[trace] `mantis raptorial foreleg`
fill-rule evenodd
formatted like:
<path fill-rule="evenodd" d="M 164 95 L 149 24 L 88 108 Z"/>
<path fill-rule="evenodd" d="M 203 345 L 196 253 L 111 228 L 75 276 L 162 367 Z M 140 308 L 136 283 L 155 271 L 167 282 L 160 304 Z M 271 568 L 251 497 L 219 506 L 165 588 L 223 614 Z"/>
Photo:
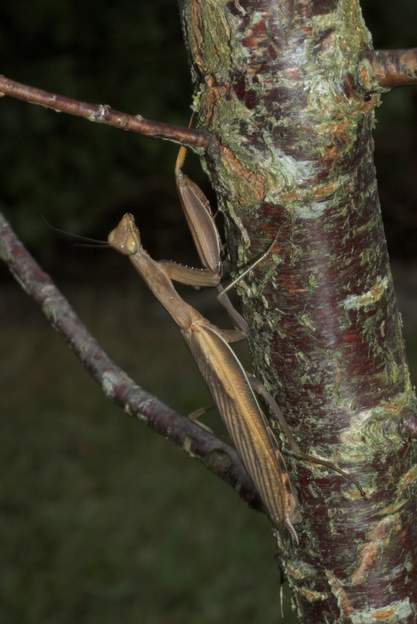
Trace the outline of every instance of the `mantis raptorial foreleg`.
<path fill-rule="evenodd" d="M 199 186 L 182 171 L 187 152 L 187 147 L 181 146 L 178 153 L 175 168 L 175 172 L 177 191 L 186 220 L 202 265 L 211 272 L 219 285 L 222 276 L 221 257 L 221 249 L 220 240 L 211 210 L 209 201 Z"/>
<path fill-rule="evenodd" d="M 126 214 L 108 237 L 109 244 L 115 249 L 128 257 L 145 282 L 179 327 L 209 388 L 213 398 L 245 467 L 251 477 L 269 515 L 275 526 L 286 526 L 295 542 L 299 540 L 293 524 L 298 521 L 297 497 L 291 485 L 285 462 L 256 398 L 246 373 L 229 345 L 229 334 L 215 326 L 180 297 L 171 280 L 178 278 L 179 265 L 172 271 L 172 263 L 157 262 L 150 257 L 141 245 L 140 235 L 132 215 Z M 183 282 L 188 274 L 184 273 Z"/>
<path fill-rule="evenodd" d="M 205 274 L 210 274 L 213 283 L 207 285 L 216 286 L 218 291 L 218 300 L 224 306 L 232 320 L 244 335 L 248 335 L 248 326 L 246 321 L 234 307 L 220 283 L 222 275 L 221 250 L 220 239 L 208 199 L 196 183 L 183 173 L 182 168 L 186 158 L 187 150 L 184 146 L 181 146 L 178 153 L 175 169 L 177 191 L 183 211 Z M 263 259 L 263 256 L 253 264 L 250 269 Z"/>

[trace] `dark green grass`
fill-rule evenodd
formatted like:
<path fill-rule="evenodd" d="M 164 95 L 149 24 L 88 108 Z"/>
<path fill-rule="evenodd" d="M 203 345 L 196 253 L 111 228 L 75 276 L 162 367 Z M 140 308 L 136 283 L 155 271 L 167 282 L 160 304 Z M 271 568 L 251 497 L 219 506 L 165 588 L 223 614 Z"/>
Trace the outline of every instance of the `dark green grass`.
<path fill-rule="evenodd" d="M 0 622 L 10 624 L 116 624 L 156 624 L 238 622 L 279 622 L 279 580 L 268 521 L 245 506 L 230 489 L 174 447 L 108 402 L 61 340 L 49 328 L 29 300 L 12 286 L 10 293 L 4 289 L 0 313 L 3 329 L 0 341 L 3 362 L 0 374 L 0 448 L 1 466 L 0 495 Z M 210 400 L 177 331 L 135 282 L 132 286 L 97 288 L 70 296 L 87 325 L 119 364 L 123 365 L 138 382 L 186 414 Z M 221 431 L 214 409 L 204 420 Z"/>

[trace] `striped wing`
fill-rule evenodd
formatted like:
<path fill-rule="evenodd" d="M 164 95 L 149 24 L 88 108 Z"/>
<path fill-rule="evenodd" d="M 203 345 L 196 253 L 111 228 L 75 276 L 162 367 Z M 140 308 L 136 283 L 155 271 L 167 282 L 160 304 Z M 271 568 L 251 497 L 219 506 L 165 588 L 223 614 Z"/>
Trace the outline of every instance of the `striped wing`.
<path fill-rule="evenodd" d="M 285 523 L 294 537 L 295 532 L 292 526 L 296 502 L 283 457 L 277 447 L 265 417 L 252 390 L 246 374 L 234 352 L 211 325 L 192 324 L 191 332 L 185 336 L 201 373 L 206 381 L 215 402 L 244 465 L 254 482 L 260 496 L 274 524 L 279 525 Z"/>

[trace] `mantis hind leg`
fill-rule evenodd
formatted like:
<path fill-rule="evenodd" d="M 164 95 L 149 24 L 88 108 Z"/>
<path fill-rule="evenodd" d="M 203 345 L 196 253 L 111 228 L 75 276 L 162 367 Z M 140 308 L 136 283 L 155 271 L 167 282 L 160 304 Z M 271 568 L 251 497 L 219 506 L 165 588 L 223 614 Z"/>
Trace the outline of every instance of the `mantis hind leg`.
<path fill-rule="evenodd" d="M 362 497 L 366 499 L 366 495 L 358 480 L 357 480 L 348 473 L 332 462 L 318 458 L 315 456 L 303 453 L 297 453 L 290 450 L 285 451 L 288 455 L 292 456 L 297 459 L 311 463 L 321 465 L 330 469 L 341 475 L 344 479 L 352 483 L 359 491 Z"/>
<path fill-rule="evenodd" d="M 295 439 L 289 427 L 281 410 L 273 397 L 259 381 L 253 375 L 249 375 L 249 380 L 254 391 L 262 397 L 267 404 L 274 417 L 278 422 L 283 433 L 284 433 L 289 449 L 281 451 L 300 460 L 321 465 L 334 471 L 341 475 L 341 476 L 355 485 L 363 497 L 365 497 L 365 493 L 359 482 L 348 473 L 332 462 L 322 459 L 312 455 L 306 454 L 302 451 Z"/>

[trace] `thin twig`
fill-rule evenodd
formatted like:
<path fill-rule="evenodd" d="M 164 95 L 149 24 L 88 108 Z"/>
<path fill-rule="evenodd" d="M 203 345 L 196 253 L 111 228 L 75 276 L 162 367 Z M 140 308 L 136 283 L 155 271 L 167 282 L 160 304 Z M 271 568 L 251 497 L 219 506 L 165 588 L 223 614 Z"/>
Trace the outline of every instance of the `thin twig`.
<path fill-rule="evenodd" d="M 31 104 L 35 104 L 58 112 L 62 112 L 83 118 L 89 121 L 109 125 L 124 130 L 155 138 L 164 139 L 187 146 L 195 150 L 205 150 L 209 142 L 209 134 L 199 129 L 181 127 L 161 122 L 146 119 L 139 115 L 133 115 L 118 111 L 105 104 L 92 104 L 49 92 L 14 81 L 0 74 L 0 94 L 18 99 Z"/>
<path fill-rule="evenodd" d="M 381 86 L 389 88 L 402 86 L 417 85 L 417 48 L 412 49 L 396 50 L 384 50 L 376 51 L 371 59 L 374 75 Z"/>
<path fill-rule="evenodd" d="M 56 331 L 63 335 L 67 343 L 92 376 L 100 385 L 106 396 L 123 408 L 126 413 L 134 416 L 149 427 L 181 448 L 191 457 L 200 460 L 208 469 L 234 488 L 241 498 L 255 509 L 262 510 L 262 504 L 251 481 L 244 468 L 235 450 L 185 417 L 179 414 L 140 387 L 121 369 L 115 365 L 89 333 L 74 311 L 46 273 L 42 270 L 17 237 L 4 217 L 0 212 L 0 256 L 26 293 L 40 305 L 45 316 Z"/>

